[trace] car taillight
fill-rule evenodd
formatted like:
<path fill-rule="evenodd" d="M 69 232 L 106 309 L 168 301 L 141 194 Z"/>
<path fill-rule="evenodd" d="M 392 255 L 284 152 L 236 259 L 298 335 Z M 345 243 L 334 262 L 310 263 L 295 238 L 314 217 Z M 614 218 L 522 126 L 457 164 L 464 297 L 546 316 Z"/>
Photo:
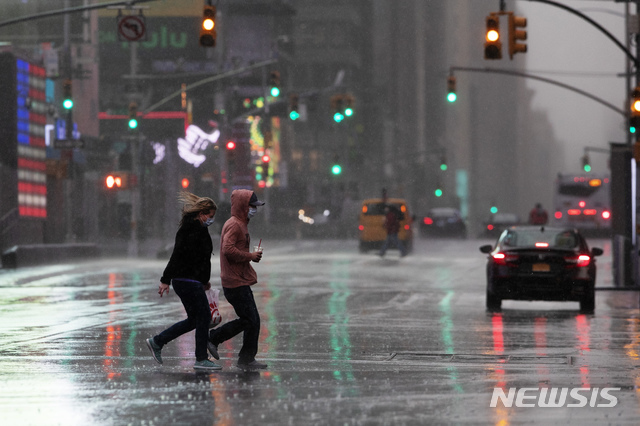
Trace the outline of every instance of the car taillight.
<path fill-rule="evenodd" d="M 589 266 L 591 258 L 589 255 L 580 255 L 576 256 L 569 256 L 565 257 L 565 261 L 567 262 L 567 267 L 585 267 Z"/>
<path fill-rule="evenodd" d="M 497 253 L 495 253 L 492 257 L 496 265 L 506 265 L 510 263 L 514 262 L 518 259 L 517 255 L 506 254 L 501 252 Z"/>
<path fill-rule="evenodd" d="M 562 212 L 560 211 L 556 211 L 554 215 L 555 218 L 557 219 L 561 219 L 562 217 Z"/>
<path fill-rule="evenodd" d="M 611 214 L 610 213 L 610 212 L 605 210 L 605 211 L 601 212 L 603 213 L 601 214 L 603 219 L 610 219 Z"/>
<path fill-rule="evenodd" d="M 423 221 L 425 225 L 431 225 L 433 224 L 433 220 L 429 217 L 424 217 Z"/>

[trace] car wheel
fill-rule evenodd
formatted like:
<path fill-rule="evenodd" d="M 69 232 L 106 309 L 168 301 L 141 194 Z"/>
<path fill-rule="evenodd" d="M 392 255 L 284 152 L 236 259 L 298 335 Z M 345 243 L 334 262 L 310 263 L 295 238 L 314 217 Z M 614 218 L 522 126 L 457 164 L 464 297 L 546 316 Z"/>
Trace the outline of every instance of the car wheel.
<path fill-rule="evenodd" d="M 580 311 L 584 312 L 585 313 L 590 313 L 594 312 L 595 308 L 595 297 L 594 290 L 592 289 L 587 296 L 586 296 L 581 300 L 580 301 Z"/>
<path fill-rule="evenodd" d="M 486 297 L 486 306 L 487 310 L 491 312 L 498 311 L 501 309 L 501 305 L 502 299 L 487 290 Z"/>

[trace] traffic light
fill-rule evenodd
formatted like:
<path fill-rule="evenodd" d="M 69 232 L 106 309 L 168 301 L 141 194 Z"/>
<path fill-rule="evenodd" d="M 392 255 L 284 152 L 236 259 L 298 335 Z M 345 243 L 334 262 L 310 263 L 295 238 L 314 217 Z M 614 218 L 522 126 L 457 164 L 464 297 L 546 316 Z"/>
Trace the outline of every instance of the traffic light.
<path fill-rule="evenodd" d="M 452 103 L 456 101 L 457 97 L 456 90 L 456 80 L 455 76 L 449 76 L 447 80 L 447 98 L 448 102 Z"/>
<path fill-rule="evenodd" d="M 269 155 L 265 153 L 261 158 L 263 162 L 264 163 L 266 164 L 270 162 L 270 157 Z"/>
<path fill-rule="evenodd" d="M 128 127 L 132 130 L 136 129 L 138 126 L 138 122 L 137 118 L 138 112 L 137 105 L 134 101 L 129 104 L 128 119 Z"/>
<path fill-rule="evenodd" d="M 270 87 L 269 92 L 272 97 L 278 97 L 280 94 L 280 75 L 279 71 L 270 71 L 269 86 Z"/>
<path fill-rule="evenodd" d="M 442 171 L 446 171 L 448 168 L 448 167 L 445 155 L 444 157 L 443 155 L 441 158 L 440 164 L 440 168 Z"/>
<path fill-rule="evenodd" d="M 215 47 L 216 41 L 216 30 L 215 26 L 216 10 L 215 6 L 207 5 L 204 6 L 203 17 L 200 32 L 199 40 L 199 44 L 204 47 Z"/>
<path fill-rule="evenodd" d="M 296 120 L 300 117 L 299 110 L 298 112 L 299 106 L 299 95 L 297 94 L 291 94 L 290 97 L 290 103 L 289 107 L 290 111 L 289 115 L 291 120 L 295 121 Z"/>
<path fill-rule="evenodd" d="M 105 185 L 107 189 L 111 189 L 115 190 L 120 189 L 126 189 L 128 186 L 128 173 L 124 172 L 114 172 L 107 175 L 105 179 Z"/>
<path fill-rule="evenodd" d="M 500 33 L 499 16 L 492 14 L 486 17 L 486 32 L 484 48 L 484 59 L 502 59 L 502 44 L 500 38 Z"/>
<path fill-rule="evenodd" d="M 640 85 L 631 92 L 630 101 L 630 109 L 629 128 L 629 132 L 633 134 L 640 133 Z"/>
<path fill-rule="evenodd" d="M 523 43 L 519 43 L 518 40 L 527 40 L 527 32 L 523 29 L 527 26 L 527 21 L 525 17 L 514 16 L 513 13 L 509 13 L 508 19 L 509 41 L 508 45 L 510 60 L 517 53 L 527 53 L 527 45 Z"/>
<path fill-rule="evenodd" d="M 347 117 L 351 117 L 354 113 L 354 109 L 355 99 L 351 94 L 347 94 L 343 96 L 344 104 L 344 116 Z"/>
<path fill-rule="evenodd" d="M 62 104 L 64 109 L 69 110 L 73 109 L 72 87 L 72 82 L 69 78 L 63 82 L 63 99 Z"/>
<path fill-rule="evenodd" d="M 436 197 L 441 197 L 443 195 L 443 191 L 440 187 L 440 185 L 439 184 L 434 193 Z"/>
<path fill-rule="evenodd" d="M 334 95 L 330 98 L 332 112 L 333 114 L 333 118 L 336 123 L 339 123 L 344 120 L 345 116 L 344 111 L 343 94 L 338 94 Z"/>
<path fill-rule="evenodd" d="M 340 175 L 342 170 L 340 165 L 336 163 L 336 164 L 333 165 L 331 170 L 333 175 Z"/>
<path fill-rule="evenodd" d="M 183 189 L 187 189 L 188 188 L 190 184 L 190 180 L 186 177 L 181 180 L 181 185 Z"/>
<path fill-rule="evenodd" d="M 231 170 L 235 168 L 235 156 L 236 144 L 233 140 L 229 140 L 226 144 L 226 157 L 228 169 Z"/>
<path fill-rule="evenodd" d="M 491 206 L 490 209 L 490 213 L 493 214 L 497 213 L 498 211 L 498 210 L 497 206 Z"/>
<path fill-rule="evenodd" d="M 582 165 L 583 169 L 585 172 L 589 172 L 591 171 L 591 167 L 589 158 L 587 154 L 585 154 L 582 158 Z"/>

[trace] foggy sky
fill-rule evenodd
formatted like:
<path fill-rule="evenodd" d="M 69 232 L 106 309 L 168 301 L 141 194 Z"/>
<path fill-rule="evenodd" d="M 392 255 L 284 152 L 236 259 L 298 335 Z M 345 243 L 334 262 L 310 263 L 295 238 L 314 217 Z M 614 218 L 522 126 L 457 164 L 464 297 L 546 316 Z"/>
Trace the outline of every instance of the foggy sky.
<path fill-rule="evenodd" d="M 513 10 L 514 2 L 521 15 L 527 17 L 528 53 L 514 56 L 514 61 L 526 61 L 527 71 L 574 86 L 606 101 L 621 109 L 626 110 L 626 82 L 624 77 L 616 76 L 626 71 L 626 57 L 623 51 L 594 26 L 579 17 L 559 8 L 545 4 L 521 0 L 507 2 L 507 10 Z M 608 148 L 610 142 L 626 142 L 626 123 L 620 114 L 588 98 L 562 88 L 533 80 L 528 80 L 526 84 L 536 92 L 533 101 L 533 108 L 547 111 L 557 137 L 565 148 L 566 172 L 580 171 L 581 165 L 580 159 L 584 146 Z M 608 30 L 625 46 L 625 18 L 609 12 L 624 15 L 625 4 L 596 0 L 561 0 L 560 2 L 580 11 Z M 590 153 L 594 173 L 608 173 L 606 154 Z M 487 0 L 488 12 L 499 7 L 499 0 Z M 635 6 L 631 5 L 630 12 L 635 13 Z M 509 67 L 508 58 L 502 66 Z M 635 54 L 635 47 L 630 50 Z"/>

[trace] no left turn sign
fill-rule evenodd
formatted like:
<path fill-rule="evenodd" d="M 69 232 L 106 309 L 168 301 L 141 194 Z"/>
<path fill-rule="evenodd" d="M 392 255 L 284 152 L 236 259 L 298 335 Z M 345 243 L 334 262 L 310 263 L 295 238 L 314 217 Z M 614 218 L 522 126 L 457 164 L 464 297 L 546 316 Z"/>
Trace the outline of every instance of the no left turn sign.
<path fill-rule="evenodd" d="M 130 42 L 139 41 L 145 38 L 146 32 L 145 17 L 138 15 L 129 15 L 125 16 L 119 16 L 117 19 L 118 33 L 120 41 L 126 41 Z"/>

